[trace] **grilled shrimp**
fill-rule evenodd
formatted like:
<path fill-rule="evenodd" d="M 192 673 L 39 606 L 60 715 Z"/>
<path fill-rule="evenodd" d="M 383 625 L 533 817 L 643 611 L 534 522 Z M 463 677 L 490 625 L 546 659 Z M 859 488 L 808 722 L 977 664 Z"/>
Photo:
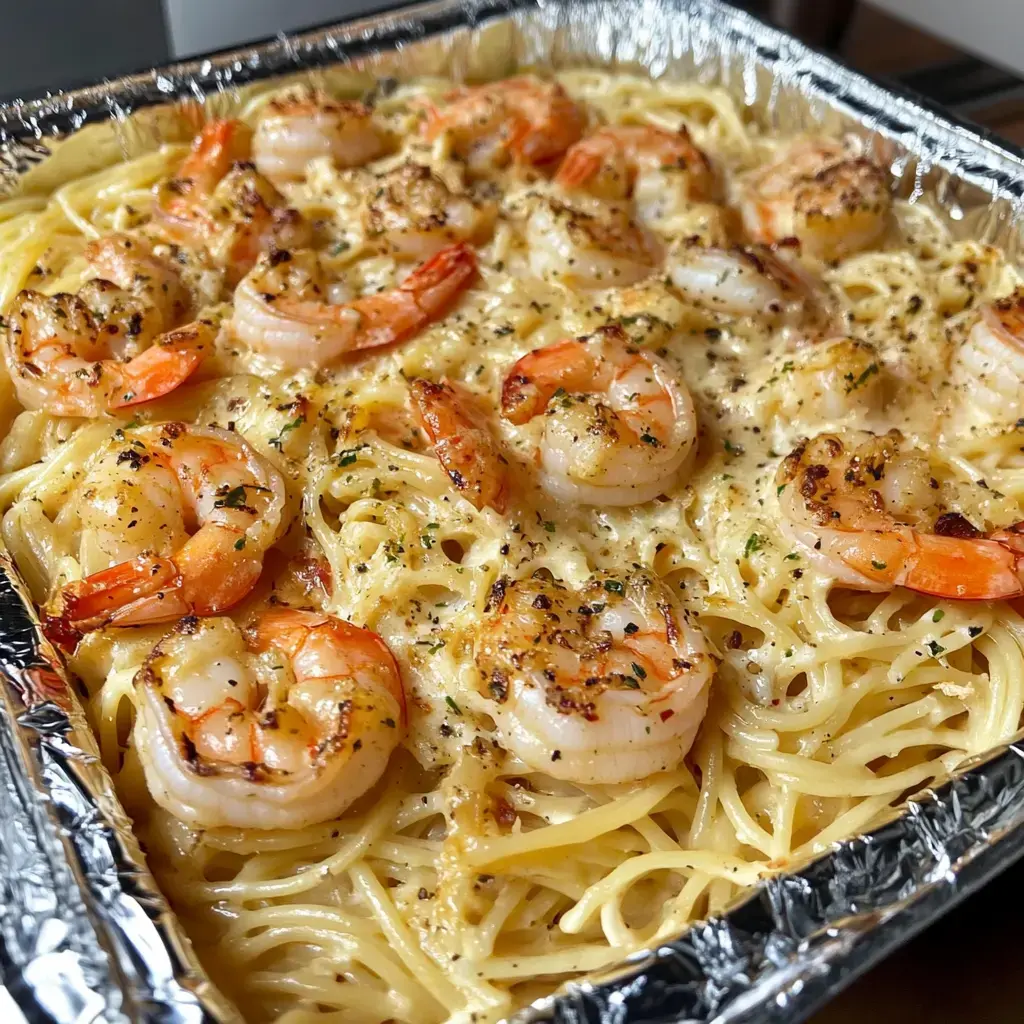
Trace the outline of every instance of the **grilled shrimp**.
<path fill-rule="evenodd" d="M 816 297 L 817 288 L 805 273 L 780 258 L 766 247 L 737 247 L 729 250 L 690 244 L 674 247 L 667 260 L 666 268 L 673 285 L 686 299 L 713 312 L 739 316 L 775 317 L 789 310 L 802 309 Z"/>
<path fill-rule="evenodd" d="M 96 240 L 86 248 L 86 257 L 95 270 L 114 280 L 97 279 L 87 282 L 76 295 L 64 294 L 49 296 L 27 289 L 18 294 L 5 321 L 2 335 L 4 358 L 20 403 L 28 409 L 43 409 L 55 415 L 93 417 L 162 397 L 183 383 L 212 349 L 218 325 L 206 318 L 176 328 L 189 310 L 190 298 L 173 268 L 155 257 L 144 242 L 119 235 Z"/>
<path fill-rule="evenodd" d="M 280 608 L 261 613 L 244 631 L 228 618 L 183 618 L 153 650 L 135 679 L 138 711 L 133 733 L 149 789 L 156 802 L 191 826 L 257 829 L 297 829 L 335 817 L 378 782 L 405 729 L 405 697 L 397 663 L 383 640 L 374 632 L 325 614 Z"/>
<path fill-rule="evenodd" d="M 953 382 L 960 390 L 962 403 L 967 404 L 988 423 L 1015 424 L 1024 414 L 1024 289 L 1019 289 L 1013 296 L 982 306 L 980 318 L 957 353 L 953 367 Z"/>
<path fill-rule="evenodd" d="M 536 197 L 524 227 L 531 272 L 538 277 L 558 281 L 575 288 L 604 288 L 628 286 L 652 274 L 658 262 L 658 248 L 655 240 L 620 207 L 596 205 L 591 213 L 581 206 L 571 205 L 550 197 Z"/>
<path fill-rule="evenodd" d="M 528 353 L 510 369 L 502 386 L 502 413 L 511 422 L 519 426 L 544 413 L 544 425 L 538 453 L 543 487 L 556 498 L 596 505 L 629 505 L 647 501 L 671 488 L 685 465 L 696 438 L 696 416 L 690 392 L 665 363 L 650 352 L 632 347 L 621 327 L 605 327 L 589 337 L 567 340 Z"/>
<path fill-rule="evenodd" d="M 777 478 L 783 533 L 798 545 L 812 564 L 844 586 L 864 591 L 887 591 L 899 586 L 939 597 L 970 600 L 998 600 L 1024 595 L 1024 523 L 984 536 L 964 515 L 937 509 L 935 481 L 926 454 L 905 445 L 897 430 L 881 436 L 863 432 L 823 434 L 801 444 L 782 461 Z"/>
<path fill-rule="evenodd" d="M 119 433 L 117 443 L 92 466 L 82 484 L 80 509 L 82 579 L 63 586 L 46 608 L 46 628 L 50 637 L 67 646 L 86 631 L 110 625 L 122 626 L 171 621 L 186 615 L 217 615 L 247 596 L 261 573 L 264 554 L 284 531 L 285 485 L 280 473 L 237 434 L 217 429 L 167 423 Z"/>
<path fill-rule="evenodd" d="M 713 668 L 702 633 L 679 612 L 668 589 L 648 572 L 634 571 L 623 579 L 610 574 L 595 575 L 578 591 L 540 577 L 498 585 L 491 599 L 494 603 L 476 638 L 474 652 L 483 687 L 491 698 L 501 743 L 530 767 L 560 779 L 582 784 L 611 784 L 637 781 L 676 767 L 689 750 L 706 711 Z"/>
<path fill-rule="evenodd" d="M 306 245 L 310 239 L 309 226 L 296 210 L 286 207 L 283 196 L 248 161 L 251 139 L 250 129 L 238 120 L 209 121 L 195 141 L 190 154 L 183 163 L 176 177 L 155 186 L 155 224 L 169 240 L 205 251 L 215 265 L 223 269 L 229 284 L 234 284 L 245 275 L 262 252 Z"/>
<path fill-rule="evenodd" d="M 854 158 L 839 144 L 822 140 L 807 140 L 796 144 L 775 164 L 755 172 L 749 177 L 741 191 L 739 205 L 746 230 L 754 241 L 773 244 L 795 236 L 807 252 L 829 261 L 868 248 L 888 229 L 891 197 L 885 172 L 867 158 Z"/>
<path fill-rule="evenodd" d="M 649 125 L 617 125 L 603 128 L 574 144 L 567 153 L 554 180 L 565 189 L 579 189 L 603 199 L 618 200 L 633 199 L 640 217 L 647 222 L 655 221 L 677 210 L 682 205 L 711 199 L 714 184 L 711 166 L 706 156 L 693 142 L 685 126 L 675 133 Z"/>
<path fill-rule="evenodd" d="M 442 248 L 458 242 L 481 242 L 490 234 L 496 213 L 494 202 L 451 189 L 445 181 L 428 167 L 412 162 L 407 162 L 375 178 L 365 206 L 363 220 L 367 240 L 376 250 L 404 259 L 419 260 L 428 258 Z"/>
<path fill-rule="evenodd" d="M 793 438 L 793 424 L 838 424 L 859 425 L 882 410 L 890 396 L 892 382 L 890 375 L 875 349 L 868 343 L 846 337 L 835 337 L 805 345 L 777 360 L 769 367 L 767 380 L 754 377 L 757 404 L 770 407 Z"/>
<path fill-rule="evenodd" d="M 414 270 L 398 287 L 338 304 L 327 302 L 323 271 L 317 255 L 308 249 L 294 252 L 279 250 L 262 259 L 236 289 L 232 323 L 235 334 L 255 351 L 271 357 L 285 367 L 323 367 L 352 353 L 393 343 L 415 334 L 430 322 L 442 317 L 477 275 L 477 261 L 473 248 L 462 243 L 444 248 Z"/>
<path fill-rule="evenodd" d="M 511 164 L 533 166 L 548 164 L 560 158 L 581 135 L 586 123 L 586 112 L 556 83 L 546 83 L 532 76 L 522 76 L 475 87 L 457 89 L 447 94 L 440 105 L 427 104 L 422 134 L 430 141 L 446 136 L 454 153 L 475 172 Z"/>
<path fill-rule="evenodd" d="M 339 168 L 360 167 L 382 154 L 387 146 L 386 134 L 375 121 L 372 109 L 360 102 L 334 100 L 319 90 L 306 89 L 271 101 L 262 112 L 252 140 L 253 159 L 259 172 L 274 181 L 302 180 L 310 162 L 318 157 L 330 157 Z"/>
<path fill-rule="evenodd" d="M 409 386 L 419 422 L 431 441 L 438 459 L 455 488 L 477 508 L 490 507 L 500 513 L 504 512 L 507 502 L 507 462 L 470 393 L 456 382 L 445 380 L 437 383 L 415 378 Z"/>

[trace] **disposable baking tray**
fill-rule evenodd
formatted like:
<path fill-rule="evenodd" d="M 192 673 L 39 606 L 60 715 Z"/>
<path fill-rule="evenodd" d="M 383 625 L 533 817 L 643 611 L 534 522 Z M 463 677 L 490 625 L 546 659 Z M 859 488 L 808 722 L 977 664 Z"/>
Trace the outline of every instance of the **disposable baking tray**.
<path fill-rule="evenodd" d="M 67 168 L 100 167 L 144 151 L 182 130 L 173 110 L 181 100 L 227 109 L 243 92 L 282 74 L 351 74 L 353 82 L 432 72 L 471 80 L 503 76 L 523 67 L 617 66 L 720 84 L 778 130 L 855 131 L 889 164 L 900 194 L 933 202 L 955 231 L 1001 245 L 1017 260 L 1024 221 L 1024 154 L 904 93 L 889 91 L 737 10 L 711 0 L 438 0 L 26 103 L 0 106 L 0 194 L 53 189 L 66 178 Z M 45 638 L 10 560 L 0 552 L 0 978 L 0 1019 L 62 1022 L 160 1021 L 169 1024 L 238 1020 L 237 1012 L 210 984 L 152 877 L 99 757 L 72 683 Z M 576 981 L 519 1013 L 519 1020 L 638 1024 L 642 1022 L 799 1022 L 875 962 L 1024 853 L 1024 747 L 1018 736 L 897 809 L 868 834 L 844 841 L 800 870 L 766 879 L 722 915 L 695 925 L 677 940 L 633 956 L 613 971 Z"/>

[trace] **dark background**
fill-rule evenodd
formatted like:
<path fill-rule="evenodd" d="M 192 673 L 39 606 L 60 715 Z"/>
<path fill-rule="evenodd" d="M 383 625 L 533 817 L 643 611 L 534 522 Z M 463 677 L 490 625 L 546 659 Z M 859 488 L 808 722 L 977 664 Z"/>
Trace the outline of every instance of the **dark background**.
<path fill-rule="evenodd" d="M 225 47 L 391 5 L 377 0 L 234 0 L 21 0 L 3 0 L 0 36 L 0 99 L 29 96 L 109 78 L 210 49 Z M 853 985 L 813 1019 L 813 1024 L 1009 1024 L 1024 1021 L 1024 998 L 1015 982 L 1024 958 L 1017 917 L 1024 890 L 1024 862 L 967 901 Z M 853 0 L 796 0 L 783 4 L 754 0 L 742 5 L 765 17 L 784 14 L 785 27 L 810 43 L 833 51 L 856 67 L 878 77 L 902 81 L 1013 140 L 1024 142 L 1024 92 L 1016 79 Z"/>

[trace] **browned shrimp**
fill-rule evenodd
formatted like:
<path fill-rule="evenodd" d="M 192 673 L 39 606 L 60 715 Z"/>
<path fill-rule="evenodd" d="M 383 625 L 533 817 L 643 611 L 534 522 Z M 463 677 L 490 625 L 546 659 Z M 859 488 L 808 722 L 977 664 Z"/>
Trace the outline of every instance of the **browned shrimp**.
<path fill-rule="evenodd" d="M 439 384 L 416 378 L 411 382 L 410 389 L 420 423 L 433 445 L 439 461 L 455 487 L 478 509 L 488 506 L 500 513 L 505 511 L 507 500 L 507 462 L 469 392 L 455 382 L 442 380 Z"/>
<path fill-rule="evenodd" d="M 586 120 L 586 112 L 556 83 L 546 83 L 532 76 L 523 76 L 481 86 L 458 89 L 446 95 L 441 106 L 429 104 L 422 132 L 429 141 L 447 133 L 455 153 L 475 170 L 518 164 L 532 166 L 547 164 L 557 160 L 582 134 Z"/>

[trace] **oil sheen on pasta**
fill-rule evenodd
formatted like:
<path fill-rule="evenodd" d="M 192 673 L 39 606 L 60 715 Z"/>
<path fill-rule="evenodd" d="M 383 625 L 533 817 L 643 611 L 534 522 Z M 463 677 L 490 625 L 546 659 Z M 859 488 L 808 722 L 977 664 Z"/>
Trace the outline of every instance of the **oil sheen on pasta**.
<path fill-rule="evenodd" d="M 927 454 L 946 508 L 987 531 L 1015 523 L 1024 489 L 1019 375 L 1011 357 L 982 360 L 982 389 L 961 354 L 985 302 L 1013 293 L 1019 275 L 993 247 L 952 238 L 925 203 L 895 202 L 886 234 L 863 250 L 804 259 L 821 305 L 852 341 L 823 350 L 769 304 L 735 315 L 676 283 L 660 266 L 628 287 L 580 287 L 536 275 L 522 209 L 555 190 L 549 175 L 493 172 L 481 197 L 495 219 L 478 251 L 481 274 L 448 315 L 402 342 L 326 368 L 282 371 L 222 330 L 217 354 L 192 381 L 159 401 L 90 420 L 20 410 L 5 375 L 0 473 L 4 540 L 40 604 L 62 583 L 80 577 L 81 483 L 118 430 L 171 420 L 237 432 L 283 473 L 292 527 L 267 557 L 263 579 L 236 617 L 273 603 L 322 608 L 380 633 L 396 656 L 409 694 L 409 733 L 380 783 L 337 820 L 295 831 L 189 828 L 151 802 L 130 737 L 137 669 L 167 626 L 89 632 L 69 662 L 89 691 L 88 711 L 105 759 L 157 875 L 211 974 L 253 1022 L 495 1020 L 568 979 L 675 936 L 689 922 L 721 909 L 747 886 L 869 825 L 886 807 L 1016 731 L 1022 708 L 1024 623 L 1008 601 L 948 601 L 900 588 L 874 593 L 837 586 L 780 526 L 779 462 L 804 438 L 829 430 L 896 430 Z M 496 583 L 540 577 L 578 588 L 596 571 L 611 581 L 643 568 L 657 574 L 704 634 L 717 662 L 709 711 L 688 759 L 637 784 L 572 784 L 528 767 L 497 745 L 493 709 L 473 658 L 473 641 Z M 514 428 L 498 412 L 503 378 L 528 351 L 611 324 L 678 373 L 693 393 L 699 432 L 691 467 L 654 499 L 625 507 L 554 498 L 540 486 L 532 455 L 545 418 Z M 146 228 L 156 185 L 175 174 L 187 148 L 172 146 L 69 183 L 51 195 L 0 203 L 0 303 L 6 313 L 21 288 L 75 293 L 89 274 L 82 253 L 93 238 Z M 414 160 L 451 182 L 462 173 L 452 137 L 422 138 L 420 98 L 442 96 L 451 85 L 429 80 L 378 92 L 375 106 L 399 147 L 350 170 L 321 155 L 281 191 L 315 229 L 324 265 L 352 296 L 394 284 L 398 267 L 385 216 L 378 234 L 359 215 L 385 174 Z M 586 104 L 593 121 L 688 129 L 719 177 L 717 200 L 758 167 L 771 165 L 792 141 L 766 134 L 720 90 L 581 70 L 559 76 L 570 96 Z M 454 490 L 410 412 L 408 380 L 447 378 L 470 390 L 503 446 L 515 477 L 504 513 L 474 507 Z M 741 235 L 740 219 L 718 201 L 692 201 L 658 215 L 653 230 L 668 246 L 696 238 L 718 246 Z M 183 258 L 183 272 L 211 312 L 229 321 L 231 290 L 223 271 Z M 273 96 L 255 98 L 239 115 L 255 126 Z"/>

